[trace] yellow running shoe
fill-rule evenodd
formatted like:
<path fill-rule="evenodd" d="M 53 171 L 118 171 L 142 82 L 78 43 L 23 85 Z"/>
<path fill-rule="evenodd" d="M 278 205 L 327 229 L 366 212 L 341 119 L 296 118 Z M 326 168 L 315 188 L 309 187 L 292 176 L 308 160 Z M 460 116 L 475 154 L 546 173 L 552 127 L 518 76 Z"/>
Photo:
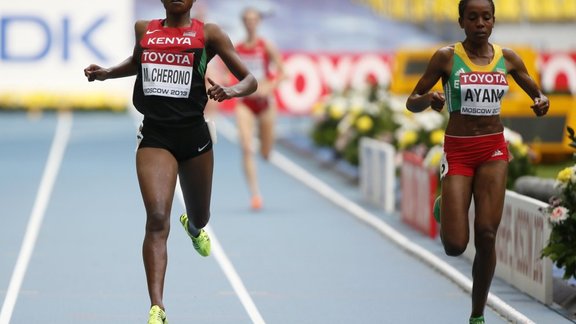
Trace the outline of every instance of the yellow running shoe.
<path fill-rule="evenodd" d="M 211 248 L 210 239 L 208 235 L 204 230 L 205 229 L 200 229 L 200 233 L 199 233 L 198 237 L 194 237 L 188 230 L 188 218 L 186 212 L 180 216 L 180 221 L 186 232 L 191 239 L 195 249 L 200 255 L 205 257 L 209 256 Z"/>
<path fill-rule="evenodd" d="M 148 324 L 168 324 L 168 322 L 165 311 L 160 308 L 159 306 L 155 305 L 153 305 L 149 311 L 149 315 Z"/>

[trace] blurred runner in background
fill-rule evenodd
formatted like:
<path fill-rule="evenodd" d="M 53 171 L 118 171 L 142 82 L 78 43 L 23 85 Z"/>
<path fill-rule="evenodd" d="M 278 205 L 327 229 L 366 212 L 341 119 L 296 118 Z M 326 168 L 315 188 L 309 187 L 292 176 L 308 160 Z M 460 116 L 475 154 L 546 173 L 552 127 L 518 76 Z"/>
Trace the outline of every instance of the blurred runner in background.
<path fill-rule="evenodd" d="M 255 131 L 260 144 L 260 155 L 267 160 L 273 147 L 275 139 L 275 127 L 276 105 L 274 95 L 275 90 L 284 77 L 283 63 L 280 53 L 271 43 L 258 35 L 258 28 L 261 22 L 262 14 L 254 8 L 246 8 L 242 14 L 242 18 L 246 33 L 246 39 L 236 45 L 236 49 L 245 64 L 258 81 L 259 86 L 256 92 L 249 96 L 239 99 L 235 108 L 243 159 L 243 166 L 251 197 L 251 208 L 255 210 L 262 208 L 263 203 L 258 181 L 253 148 Z"/>

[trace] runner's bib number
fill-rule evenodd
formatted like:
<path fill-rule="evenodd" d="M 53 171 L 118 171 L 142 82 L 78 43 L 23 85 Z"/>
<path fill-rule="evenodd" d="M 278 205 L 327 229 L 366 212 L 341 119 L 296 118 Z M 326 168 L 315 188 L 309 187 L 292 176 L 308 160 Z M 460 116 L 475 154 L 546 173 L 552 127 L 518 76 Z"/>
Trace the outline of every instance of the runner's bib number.
<path fill-rule="evenodd" d="M 486 116 L 499 115 L 501 108 L 501 100 L 508 89 L 508 85 L 505 74 L 496 72 L 469 72 L 467 73 L 461 73 L 459 78 L 460 83 L 461 101 L 461 114 L 465 115 Z"/>
<path fill-rule="evenodd" d="M 190 90 L 192 84 L 194 55 L 193 53 L 177 53 L 153 51 L 144 51 L 142 55 L 142 73 L 143 89 L 145 97 L 150 95 L 177 98 L 189 98 Z"/>

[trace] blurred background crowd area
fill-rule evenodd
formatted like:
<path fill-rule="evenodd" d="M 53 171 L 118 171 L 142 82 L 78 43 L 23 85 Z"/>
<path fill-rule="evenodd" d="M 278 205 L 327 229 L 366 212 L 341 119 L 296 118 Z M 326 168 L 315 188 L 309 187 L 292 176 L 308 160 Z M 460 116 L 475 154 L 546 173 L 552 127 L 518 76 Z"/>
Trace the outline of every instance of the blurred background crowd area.
<path fill-rule="evenodd" d="M 494 0 L 496 12 L 497 27 L 495 31 L 496 41 L 508 43 L 524 43 L 539 49 L 573 49 L 576 43 L 567 36 L 575 26 L 576 16 L 576 1 L 570 0 L 551 0 L 547 1 L 531 0 Z M 449 40 L 460 39 L 460 32 L 455 23 L 458 19 L 457 0 L 407 0 L 403 1 L 383 0 L 355 0 L 355 2 L 366 6 L 385 19 L 390 19 L 407 22 L 425 28 L 442 39 Z"/>
<path fill-rule="evenodd" d="M 576 2 L 569 0 L 552 0 L 548 1 L 534 0 L 498 0 L 494 1 L 499 22 L 552 22 L 573 21 L 576 17 Z M 403 1 L 385 0 L 356 0 L 355 2 L 369 6 L 376 12 L 385 16 L 400 20 L 422 23 L 429 20 L 440 21 L 455 21 L 458 17 L 458 12 L 454 8 L 455 1 L 451 0 L 407 0 Z"/>

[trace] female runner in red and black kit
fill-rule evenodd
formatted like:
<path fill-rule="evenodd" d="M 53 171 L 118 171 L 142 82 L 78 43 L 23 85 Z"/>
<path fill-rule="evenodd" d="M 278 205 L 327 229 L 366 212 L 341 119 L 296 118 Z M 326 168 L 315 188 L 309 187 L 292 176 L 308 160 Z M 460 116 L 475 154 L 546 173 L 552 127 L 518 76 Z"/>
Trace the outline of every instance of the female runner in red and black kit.
<path fill-rule="evenodd" d="M 508 88 L 506 74 L 510 74 L 520 87 L 530 96 L 534 103 L 531 107 L 537 117 L 545 115 L 549 108 L 549 101 L 530 76 L 521 58 L 511 49 L 503 48 L 489 42 L 495 20 L 495 7 L 492 0 L 460 0 L 459 5 L 459 23 L 466 36 L 464 41 L 439 49 L 432 57 L 425 72 L 407 101 L 406 106 L 411 112 L 420 112 L 429 107 L 440 112 L 446 103 L 450 116 L 446 131 L 444 146 L 445 155 L 442 164 L 442 199 L 440 204 L 441 238 L 446 254 L 456 256 L 462 254 L 467 246 L 469 238 L 469 226 L 468 211 L 473 198 L 475 207 L 474 238 L 476 253 L 473 264 L 472 308 L 469 323 L 474 324 L 484 323 L 484 310 L 496 264 L 495 241 L 503 210 L 508 164 L 508 150 L 503 134 L 503 126 L 500 118 L 501 100 Z M 442 78 L 445 94 L 430 90 Z"/>
<path fill-rule="evenodd" d="M 258 81 L 258 90 L 252 95 L 239 99 L 235 109 L 242 153 L 244 170 L 251 196 L 251 208 L 258 211 L 262 206 L 262 198 L 257 179 L 256 166 L 252 149 L 253 145 L 253 134 L 256 127 L 258 138 L 260 142 L 260 152 L 262 157 L 267 160 L 272 150 L 275 139 L 275 134 L 274 130 L 276 111 L 273 93 L 284 76 L 283 62 L 280 53 L 272 44 L 259 36 L 257 30 L 262 18 L 260 12 L 253 8 L 248 8 L 243 11 L 242 18 L 247 35 L 244 41 L 236 45 L 236 49 L 241 58 Z"/>
<path fill-rule="evenodd" d="M 105 68 L 92 64 L 83 71 L 89 81 L 123 77 L 137 75 L 133 96 L 133 104 L 144 116 L 139 136 L 139 142 L 136 158 L 136 169 L 147 216 L 143 249 L 143 256 L 151 305 L 148 323 L 153 324 L 167 323 L 163 300 L 163 291 L 167 260 L 167 241 L 170 225 L 170 215 L 176 183 L 179 178 L 187 210 L 180 219 L 195 248 L 201 255 L 206 256 L 210 254 L 210 241 L 207 234 L 203 229 L 209 221 L 213 166 L 212 140 L 203 113 L 208 97 L 220 101 L 253 93 L 257 87 L 257 82 L 238 56 L 229 38 L 217 25 L 203 23 L 190 17 L 190 11 L 195 0 L 162 0 L 166 13 L 166 19 L 135 22 L 136 42 L 132 56 L 114 67 Z M 211 87 L 206 91 L 205 78 L 206 65 L 215 55 L 219 56 L 239 82 L 229 87 L 223 87 L 208 79 Z"/>

